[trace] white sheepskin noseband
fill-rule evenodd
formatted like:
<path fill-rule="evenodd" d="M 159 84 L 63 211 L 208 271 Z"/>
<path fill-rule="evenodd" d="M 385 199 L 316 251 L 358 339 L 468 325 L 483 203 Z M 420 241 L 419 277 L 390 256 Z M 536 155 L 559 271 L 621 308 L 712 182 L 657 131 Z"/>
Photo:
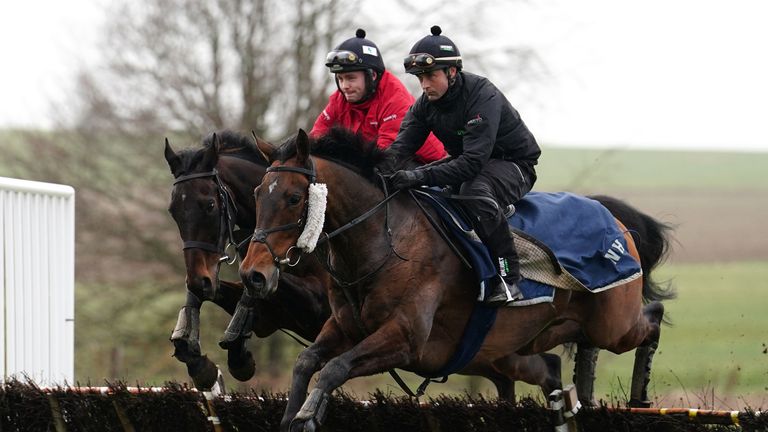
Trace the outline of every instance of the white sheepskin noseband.
<path fill-rule="evenodd" d="M 324 221 L 327 199 L 327 188 L 325 184 L 321 183 L 311 183 L 309 186 L 309 195 L 307 217 L 304 229 L 297 241 L 296 246 L 300 248 L 307 253 L 311 253 L 315 248 L 324 225 Z"/>

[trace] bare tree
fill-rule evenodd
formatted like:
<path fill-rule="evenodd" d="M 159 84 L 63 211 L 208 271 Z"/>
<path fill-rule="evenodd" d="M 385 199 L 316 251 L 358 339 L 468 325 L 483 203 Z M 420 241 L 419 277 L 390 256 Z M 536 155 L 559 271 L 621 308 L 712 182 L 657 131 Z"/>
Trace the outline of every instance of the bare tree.
<path fill-rule="evenodd" d="M 327 52 L 353 4 L 351 0 L 280 1 L 266 0 L 149 0 L 142 2 L 120 2 L 109 11 L 102 43 L 103 67 L 81 72 L 73 95 L 68 103 L 73 116 L 56 134 L 31 133 L 22 152 L 4 156 L 14 159 L 15 175 L 71 184 L 78 190 L 78 251 L 79 275 L 106 281 L 119 279 L 120 272 L 103 263 L 113 261 L 141 263 L 148 276 L 180 270 L 177 235 L 165 212 L 170 177 L 161 152 L 164 136 L 188 146 L 212 131 L 226 128 L 278 138 L 299 127 L 308 128 L 323 105 L 329 80 L 317 55 Z M 136 277 L 130 266 L 123 266 L 125 277 Z"/>

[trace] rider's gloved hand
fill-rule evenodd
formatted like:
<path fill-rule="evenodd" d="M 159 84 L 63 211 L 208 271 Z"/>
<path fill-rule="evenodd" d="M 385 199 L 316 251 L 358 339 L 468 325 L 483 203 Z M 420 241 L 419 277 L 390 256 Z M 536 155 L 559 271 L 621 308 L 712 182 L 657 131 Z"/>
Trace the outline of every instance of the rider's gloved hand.
<path fill-rule="evenodd" d="M 396 189 L 406 189 L 422 185 L 426 182 L 426 174 L 424 170 L 399 170 L 391 178 L 391 184 Z"/>

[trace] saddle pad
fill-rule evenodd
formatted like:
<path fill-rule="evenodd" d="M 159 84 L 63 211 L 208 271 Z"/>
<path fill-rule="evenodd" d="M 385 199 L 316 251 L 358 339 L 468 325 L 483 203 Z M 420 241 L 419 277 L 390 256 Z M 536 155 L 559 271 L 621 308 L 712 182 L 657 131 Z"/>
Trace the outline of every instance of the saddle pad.
<path fill-rule="evenodd" d="M 564 271 L 559 275 L 547 268 L 546 261 L 540 257 L 542 250 L 538 245 L 525 239 L 524 235 L 515 235 L 516 246 L 520 245 L 521 271 L 526 280 L 567 289 L 585 289 L 593 293 L 603 291 L 636 279 L 642 275 L 640 264 L 629 253 L 623 230 L 608 210 L 597 201 L 567 192 L 548 193 L 531 192 L 515 204 L 516 211 L 508 220 L 511 226 L 549 247 Z"/>
<path fill-rule="evenodd" d="M 597 201 L 567 192 L 549 193 L 531 192 L 515 204 L 516 211 L 508 220 L 511 226 L 520 261 L 522 280 L 518 283 L 524 298 L 511 305 L 520 306 L 552 301 L 555 287 L 572 290 L 603 291 L 640 277 L 642 273 L 639 263 L 629 254 L 623 233 L 610 212 Z M 485 248 L 477 245 L 479 241 L 467 223 L 459 218 L 449 202 L 441 196 L 420 192 L 421 196 L 429 196 L 437 211 L 462 244 L 470 253 L 472 264 L 481 282 L 479 300 L 485 296 L 484 280 L 492 276 L 495 269 Z"/>

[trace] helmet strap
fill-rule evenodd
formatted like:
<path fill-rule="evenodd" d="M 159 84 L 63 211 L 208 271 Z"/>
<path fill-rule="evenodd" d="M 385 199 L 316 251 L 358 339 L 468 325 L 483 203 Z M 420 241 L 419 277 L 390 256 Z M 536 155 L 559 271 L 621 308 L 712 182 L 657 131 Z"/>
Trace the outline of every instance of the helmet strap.
<path fill-rule="evenodd" d="M 378 84 L 381 78 L 381 74 L 377 72 L 377 77 L 374 81 L 373 76 L 374 70 L 370 68 L 365 70 L 364 69 L 365 79 L 365 84 L 366 92 L 363 98 L 359 101 L 353 104 L 361 104 L 366 102 L 372 98 L 377 90 Z"/>
<path fill-rule="evenodd" d="M 444 68 L 445 73 L 448 79 L 449 87 L 453 86 L 455 84 L 456 80 L 456 76 L 458 73 L 458 71 L 452 75 L 450 73 L 450 66 Z"/>

